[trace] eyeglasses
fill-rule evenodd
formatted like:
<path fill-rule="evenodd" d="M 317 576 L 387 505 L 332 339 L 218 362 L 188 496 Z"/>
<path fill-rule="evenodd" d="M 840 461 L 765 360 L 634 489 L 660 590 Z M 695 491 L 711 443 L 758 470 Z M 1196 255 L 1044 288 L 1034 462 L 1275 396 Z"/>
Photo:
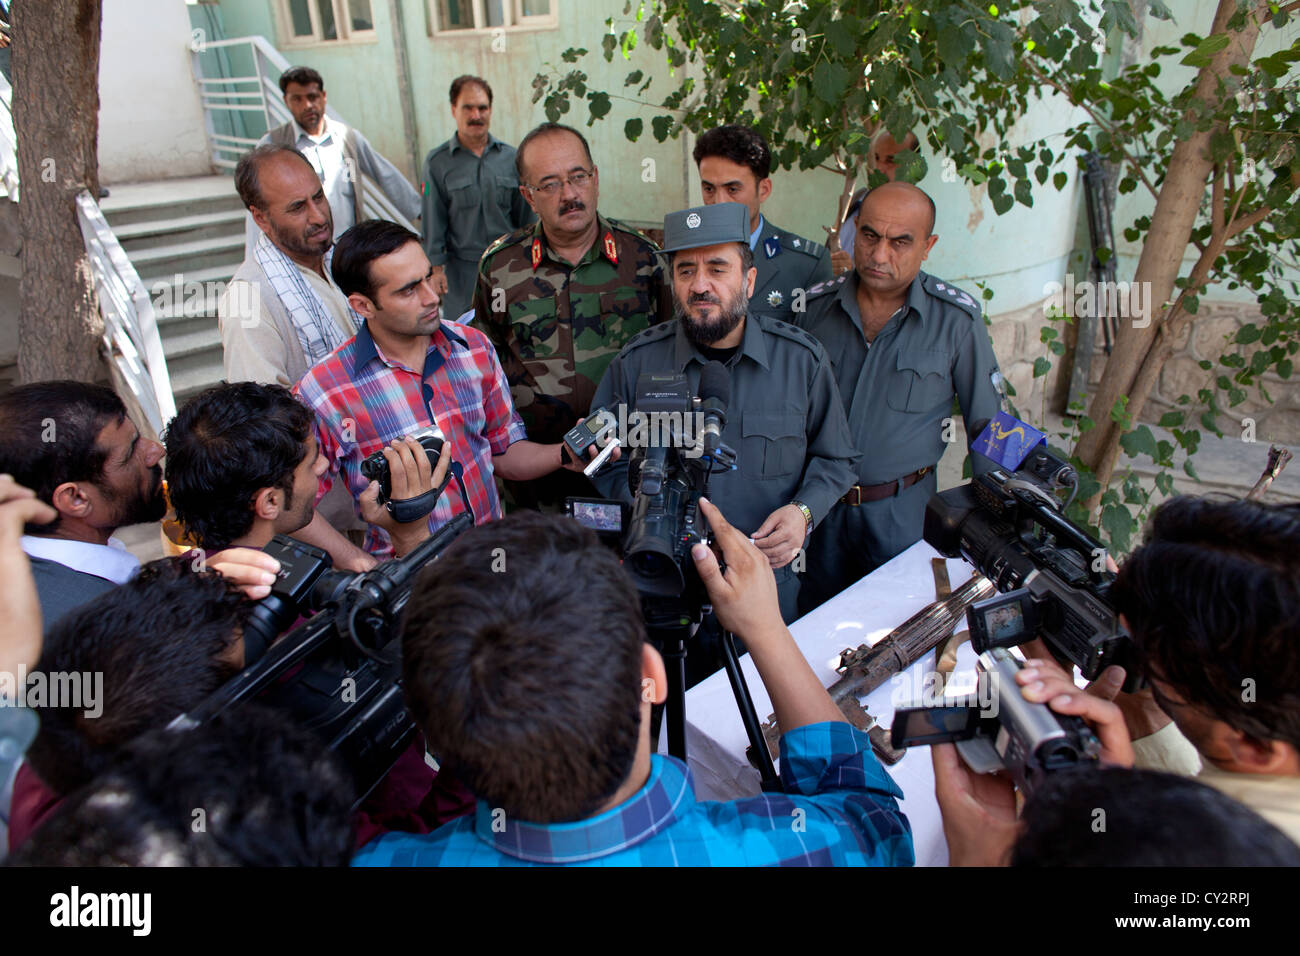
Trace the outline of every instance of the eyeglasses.
<path fill-rule="evenodd" d="M 539 185 L 526 185 L 529 190 L 547 197 L 552 197 L 558 194 L 563 185 L 567 184 L 572 186 L 576 189 L 583 189 L 593 177 L 593 173 L 589 171 L 577 171 L 564 180 L 556 178 Z"/>

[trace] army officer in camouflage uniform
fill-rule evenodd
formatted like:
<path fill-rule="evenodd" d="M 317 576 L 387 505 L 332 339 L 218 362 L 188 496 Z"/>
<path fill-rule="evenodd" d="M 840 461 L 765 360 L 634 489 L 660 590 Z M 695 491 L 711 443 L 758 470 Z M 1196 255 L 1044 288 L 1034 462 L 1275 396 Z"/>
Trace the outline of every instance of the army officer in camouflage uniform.
<path fill-rule="evenodd" d="M 1000 407 L 1000 374 L 979 305 L 968 293 L 919 270 L 936 242 L 934 202 L 915 185 L 893 182 L 868 192 L 857 215 L 853 258 L 855 270 L 815 289 L 798 324 L 821 341 L 830 357 L 856 447 L 860 451 L 855 484 L 812 536 L 800 600 L 801 612 L 811 609 L 921 539 L 925 506 L 936 489 L 935 467 L 956 430 L 951 419 L 954 394 L 967 425 L 993 416 Z"/>
<path fill-rule="evenodd" d="M 610 366 L 593 400 L 598 406 L 634 408 L 636 384 L 641 373 L 686 374 L 695 395 L 704 363 L 721 360 L 730 374 L 731 395 L 722 440 L 738 452 L 738 468 L 712 476 L 709 496 L 735 526 L 751 536 L 775 570 L 783 617 L 794 620 L 799 582 L 794 569 L 806 536 L 852 483 L 857 459 L 826 352 L 812 336 L 789 324 L 754 313 L 748 305 L 756 274 L 749 246 L 746 209 L 740 204 L 726 203 L 674 212 L 665 218 L 665 242 L 677 320 L 646 331 L 630 341 Z M 629 500 L 626 455 L 594 477 L 602 495 Z"/>
<path fill-rule="evenodd" d="M 597 212 L 599 177 L 585 138 L 571 127 L 547 123 L 533 129 L 519 145 L 516 158 L 522 193 L 540 220 L 536 225 L 511 233 L 488 248 L 481 260 L 474 299 L 475 323 L 494 341 L 530 440 L 555 443 L 592 408 L 592 397 L 611 359 L 634 335 L 669 317 L 671 305 L 654 244 L 643 235 Z M 556 505 L 564 496 L 591 494 L 590 482 L 565 472 L 524 488 L 510 487 L 516 505 Z"/>
<path fill-rule="evenodd" d="M 753 253 L 757 275 L 750 302 L 750 312 L 794 322 L 795 309 L 802 313 L 808 289 L 832 277 L 830 254 L 824 246 L 784 230 L 767 220 L 761 213 L 761 205 L 770 197 L 772 190 L 770 150 L 762 136 L 752 129 L 738 125 L 726 125 L 706 132 L 698 140 L 693 155 L 700 173 L 703 199 L 706 205 L 725 202 L 738 202 L 746 206 L 748 243 Z"/>

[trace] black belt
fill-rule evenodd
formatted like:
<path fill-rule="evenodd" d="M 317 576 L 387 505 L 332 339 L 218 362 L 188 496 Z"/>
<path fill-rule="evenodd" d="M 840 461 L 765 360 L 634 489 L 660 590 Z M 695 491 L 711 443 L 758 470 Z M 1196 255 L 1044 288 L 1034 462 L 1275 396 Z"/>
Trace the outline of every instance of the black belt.
<path fill-rule="evenodd" d="M 857 506 L 865 502 L 871 502 L 893 497 L 920 481 L 925 475 L 934 470 L 936 466 L 924 466 L 916 471 L 900 478 L 883 483 L 864 486 L 856 484 L 839 500 L 852 506 Z"/>

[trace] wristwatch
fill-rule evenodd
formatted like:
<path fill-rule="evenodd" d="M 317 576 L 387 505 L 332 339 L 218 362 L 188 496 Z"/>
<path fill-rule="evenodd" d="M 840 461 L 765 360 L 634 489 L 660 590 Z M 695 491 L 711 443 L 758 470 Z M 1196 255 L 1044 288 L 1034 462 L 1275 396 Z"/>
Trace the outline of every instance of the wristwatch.
<path fill-rule="evenodd" d="M 789 503 L 793 505 L 802 513 L 805 520 L 805 538 L 811 532 L 814 522 L 813 515 L 809 507 L 801 501 L 793 500 Z"/>

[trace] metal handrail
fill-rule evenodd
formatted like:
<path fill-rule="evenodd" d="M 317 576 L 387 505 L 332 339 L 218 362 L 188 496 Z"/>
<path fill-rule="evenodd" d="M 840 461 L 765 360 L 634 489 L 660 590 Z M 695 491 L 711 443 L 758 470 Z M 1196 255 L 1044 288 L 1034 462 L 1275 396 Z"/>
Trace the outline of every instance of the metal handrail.
<path fill-rule="evenodd" d="M 77 215 L 97 292 L 104 325 L 104 345 L 108 359 L 117 369 L 133 394 L 155 435 L 161 435 L 164 427 L 175 415 L 176 409 L 153 304 L 142 281 L 88 190 L 83 189 L 76 197 Z"/>
<path fill-rule="evenodd" d="M 16 203 L 19 198 L 19 179 L 16 152 L 16 136 L 12 116 L 12 89 L 8 81 L 0 73 L 0 196 L 6 196 Z"/>
<path fill-rule="evenodd" d="M 290 62 L 261 35 L 204 42 L 193 53 L 194 72 L 198 84 L 214 166 L 232 171 L 237 165 L 239 157 L 253 147 L 264 132 L 293 120 L 281 97 L 278 82 L 279 75 L 291 68 Z M 361 172 L 363 213 L 368 217 L 394 221 L 414 231 L 415 227 L 396 207 L 386 195 L 377 181 Z M 252 60 L 252 74 L 243 74 L 244 64 L 239 67 L 241 75 L 228 77 L 203 75 L 202 53 L 217 49 L 236 49 L 244 46 Z M 219 112 L 229 116 L 262 113 L 264 124 L 262 134 L 252 138 L 231 133 L 217 133 L 215 118 Z M 346 125 L 346 121 L 328 104 L 325 116 Z M 256 84 L 256 90 L 247 89 L 248 84 Z M 239 102 L 220 102 L 233 99 Z"/>

